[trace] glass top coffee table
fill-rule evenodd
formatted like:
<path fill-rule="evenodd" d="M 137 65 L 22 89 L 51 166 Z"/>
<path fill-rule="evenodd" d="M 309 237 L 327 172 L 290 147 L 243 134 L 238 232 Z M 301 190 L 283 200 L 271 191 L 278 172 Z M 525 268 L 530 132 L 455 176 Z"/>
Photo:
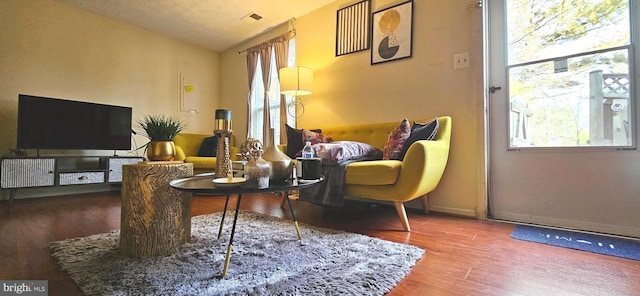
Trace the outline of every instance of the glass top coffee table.
<path fill-rule="evenodd" d="M 282 192 L 288 204 L 293 222 L 297 232 L 298 238 L 302 239 L 298 223 L 289 196 L 289 192 L 306 188 L 316 185 L 325 180 L 324 177 L 313 180 L 297 180 L 295 179 L 280 183 L 270 183 L 270 187 L 263 189 L 245 188 L 243 184 L 231 187 L 227 186 L 221 187 L 216 185 L 213 181 L 215 177 L 213 173 L 208 173 L 185 178 L 177 179 L 170 181 L 169 185 L 173 188 L 181 191 L 185 191 L 198 194 L 217 195 L 225 195 L 226 199 L 221 221 L 219 227 L 218 238 L 220 238 L 227 209 L 230 196 L 234 194 L 238 196 L 235 210 L 233 223 L 224 265 L 221 277 L 225 277 L 227 273 L 229 265 L 233 241 L 240 204 L 243 194 L 270 193 Z"/>

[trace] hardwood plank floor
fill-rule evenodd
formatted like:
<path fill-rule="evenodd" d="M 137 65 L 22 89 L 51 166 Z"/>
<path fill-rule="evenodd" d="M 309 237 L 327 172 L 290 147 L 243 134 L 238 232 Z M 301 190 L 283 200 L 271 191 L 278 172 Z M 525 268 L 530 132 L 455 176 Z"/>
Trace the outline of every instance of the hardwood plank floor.
<path fill-rule="evenodd" d="M 419 211 L 408 209 L 412 233 L 401 232 L 402 227 L 393 207 L 351 201 L 345 208 L 325 208 L 294 200 L 294 206 L 298 220 L 303 223 L 355 232 L 391 241 L 415 245 L 426 250 L 426 255 L 419 260 L 409 275 L 392 290 L 388 295 L 640 295 L 640 262 L 608 256 L 515 240 L 508 237 L 515 226 L 505 223 L 461 218 L 436 213 L 424 214 Z M 83 295 L 71 280 L 57 265 L 48 248 L 48 242 L 106 232 L 120 227 L 120 192 L 107 192 L 87 194 L 17 200 L 11 208 L 0 202 L 0 279 L 23 280 L 49 280 L 49 295 Z M 280 197 L 269 194 L 245 196 L 241 208 L 284 218 L 291 218 L 288 210 L 280 209 Z M 192 215 L 200 215 L 221 211 L 224 205 L 224 197 L 193 196 Z"/>

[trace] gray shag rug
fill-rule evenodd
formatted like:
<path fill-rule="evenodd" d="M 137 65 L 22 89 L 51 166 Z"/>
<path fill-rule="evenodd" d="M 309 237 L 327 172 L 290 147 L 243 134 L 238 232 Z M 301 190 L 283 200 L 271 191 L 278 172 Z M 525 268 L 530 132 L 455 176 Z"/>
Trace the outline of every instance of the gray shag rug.
<path fill-rule="evenodd" d="M 407 275 L 415 264 L 424 254 L 424 250 L 413 246 L 392 242 L 357 234 L 300 224 L 302 240 L 298 240 L 293 222 L 249 211 L 240 211 L 234 239 L 230 264 L 226 278 L 218 278 L 222 271 L 233 218 L 233 212 L 227 212 L 223 234 L 219 240 L 217 236 L 221 213 L 192 217 L 192 241 L 185 244 L 174 255 L 139 259 L 126 258 L 119 254 L 119 231 L 50 243 L 52 254 L 85 294 L 90 295 L 382 295 L 388 292 Z"/>

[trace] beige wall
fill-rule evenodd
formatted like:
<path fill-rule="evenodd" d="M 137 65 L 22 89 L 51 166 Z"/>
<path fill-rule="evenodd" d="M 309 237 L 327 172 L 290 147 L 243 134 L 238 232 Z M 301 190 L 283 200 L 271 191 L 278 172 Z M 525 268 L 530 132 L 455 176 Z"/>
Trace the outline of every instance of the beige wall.
<path fill-rule="evenodd" d="M 188 131 L 212 134 L 214 113 L 219 104 L 219 53 L 188 44 L 162 35 L 49 0 L 1 0 L 0 5 L 0 137 L 0 155 L 16 147 L 16 118 L 18 95 L 21 93 L 133 107 L 134 121 L 148 114 L 179 115 L 188 125 Z M 194 114 L 180 111 L 179 67 L 186 72 L 195 85 L 200 101 L 200 113 Z M 145 145 L 146 139 L 136 135 L 136 145 Z M 114 153 L 111 151 L 86 151 L 85 154 Z M 51 153 L 61 154 L 66 152 L 56 151 Z M 120 155 L 132 154 L 122 151 Z"/>
<path fill-rule="evenodd" d="M 18 94 L 21 93 L 133 107 L 134 121 L 148 114 L 163 114 L 180 116 L 187 122 L 189 131 L 212 133 L 214 112 L 219 103 L 219 53 L 195 46 L 149 31 L 53 1 L 43 0 L 2 0 L 0 4 L 0 103 L 1 112 L 0 148 L 3 152 L 15 147 L 16 117 Z M 188 74 L 195 85 L 200 101 L 200 113 L 180 112 L 180 102 L 179 69 Z M 145 144 L 145 138 L 138 138 L 138 144 Z"/>
<path fill-rule="evenodd" d="M 416 0 L 414 7 L 413 57 L 370 66 L 370 51 L 335 57 L 335 26 L 336 10 L 354 2 L 338 1 L 297 19 L 294 23 L 297 33 L 297 65 L 311 67 L 314 71 L 314 94 L 302 98 L 306 110 L 304 116 L 298 119 L 297 127 L 309 127 L 397 121 L 429 118 L 440 115 L 451 115 L 453 119 L 453 131 L 449 165 L 438 189 L 430 195 L 430 204 L 433 210 L 471 216 L 484 216 L 484 161 L 482 51 L 482 21 L 480 9 L 467 9 L 467 1 Z M 234 110 L 234 131 L 238 140 L 243 140 L 247 128 L 239 125 L 246 120 L 246 100 L 248 89 L 245 54 L 237 55 L 238 51 L 272 37 L 287 30 L 287 25 L 276 29 L 221 54 L 221 106 Z M 453 70 L 453 55 L 468 51 L 471 55 L 471 67 L 458 70 Z M 399 2 L 374 0 L 371 5 L 374 12 Z"/>

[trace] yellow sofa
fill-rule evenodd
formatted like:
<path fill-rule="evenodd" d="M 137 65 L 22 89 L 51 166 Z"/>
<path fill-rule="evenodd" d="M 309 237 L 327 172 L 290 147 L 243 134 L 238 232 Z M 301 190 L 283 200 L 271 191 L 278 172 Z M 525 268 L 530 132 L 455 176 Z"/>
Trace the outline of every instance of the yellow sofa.
<path fill-rule="evenodd" d="M 174 137 L 174 143 L 176 147 L 176 155 L 175 160 L 193 164 L 194 173 L 212 172 L 215 171 L 216 163 L 216 157 L 209 157 L 197 156 L 199 150 L 203 140 L 214 135 L 208 134 L 180 133 Z M 236 156 L 239 152 L 239 148 L 234 146 L 233 135 L 230 138 L 230 155 L 232 160 L 236 160 Z"/>
<path fill-rule="evenodd" d="M 422 140 L 417 141 L 410 146 L 403 160 L 380 160 L 353 162 L 347 165 L 344 180 L 344 192 L 346 196 L 393 202 L 405 231 L 410 231 L 410 226 L 405 210 L 404 203 L 420 197 L 424 211 L 428 213 L 428 205 L 427 194 L 436 188 L 444 172 L 448 159 L 450 143 L 452 120 L 450 116 L 438 116 L 439 125 L 436 137 L 433 141 Z M 370 124 L 336 127 L 319 127 L 323 135 L 331 138 L 335 141 L 355 141 L 367 143 L 379 148 L 383 149 L 389 135 L 401 122 L 396 122 Z M 430 122 L 434 119 L 414 120 L 420 123 Z"/>

